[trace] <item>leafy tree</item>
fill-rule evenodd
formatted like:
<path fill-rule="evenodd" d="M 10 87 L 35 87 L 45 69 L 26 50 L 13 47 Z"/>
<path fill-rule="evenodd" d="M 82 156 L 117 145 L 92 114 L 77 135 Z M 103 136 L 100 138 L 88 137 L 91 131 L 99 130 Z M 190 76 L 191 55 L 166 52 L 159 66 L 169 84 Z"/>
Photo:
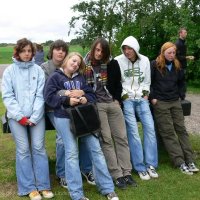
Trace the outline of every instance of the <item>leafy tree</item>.
<path fill-rule="evenodd" d="M 118 25 L 120 21 L 121 17 L 121 15 L 117 14 L 117 5 L 119 1 L 120 0 L 98 0 L 96 1 L 84 1 L 80 3 L 73 6 L 72 9 L 75 13 L 77 11 L 80 13 L 79 16 L 75 16 L 71 18 L 70 25 L 71 29 L 76 28 L 76 24 L 79 20 L 82 21 L 82 26 L 80 29 L 76 30 L 76 34 L 83 40 L 84 40 L 87 45 L 91 44 L 92 41 L 98 37 L 104 37 L 108 39 L 110 41 L 113 39 L 115 31 L 118 29 Z"/>
<path fill-rule="evenodd" d="M 150 60 L 155 59 L 159 52 L 161 45 L 167 41 L 175 42 L 178 37 L 177 31 L 181 27 L 186 27 L 188 31 L 187 43 L 188 47 L 188 54 L 195 55 L 195 62 L 189 62 L 188 73 L 188 80 L 195 80 L 199 85 L 200 71 L 200 41 L 199 36 L 200 28 L 199 24 L 200 20 L 200 11 L 199 0 L 137 0 L 95 0 L 90 1 L 84 1 L 72 7 L 73 11 L 78 11 L 80 15 L 71 19 L 70 24 L 70 28 L 76 28 L 76 23 L 80 20 L 82 20 L 82 27 L 77 30 L 77 34 L 87 47 L 98 36 L 107 38 L 110 43 L 112 50 L 114 56 L 121 53 L 120 48 L 121 43 L 127 36 L 132 35 L 138 39 L 141 47 L 141 53 L 148 56 Z"/>

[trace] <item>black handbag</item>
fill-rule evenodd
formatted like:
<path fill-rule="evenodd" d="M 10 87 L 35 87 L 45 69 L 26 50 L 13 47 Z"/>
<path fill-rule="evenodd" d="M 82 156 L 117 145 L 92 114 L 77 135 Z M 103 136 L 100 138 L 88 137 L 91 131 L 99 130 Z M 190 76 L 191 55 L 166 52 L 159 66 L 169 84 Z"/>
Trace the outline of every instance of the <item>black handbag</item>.
<path fill-rule="evenodd" d="M 184 116 L 188 116 L 191 115 L 191 102 L 187 100 L 181 100 L 181 107 L 182 105 L 183 114 Z"/>
<path fill-rule="evenodd" d="M 1 117 L 2 129 L 3 133 L 11 133 L 10 127 L 9 127 L 7 115 L 7 110 L 4 115 Z"/>
<path fill-rule="evenodd" d="M 92 134 L 97 137 L 100 131 L 100 121 L 98 112 L 97 107 L 94 103 L 86 103 L 88 104 L 83 104 L 68 108 L 67 109 L 71 122 L 71 130 L 73 134 L 77 137 L 79 137 L 87 135 Z"/>

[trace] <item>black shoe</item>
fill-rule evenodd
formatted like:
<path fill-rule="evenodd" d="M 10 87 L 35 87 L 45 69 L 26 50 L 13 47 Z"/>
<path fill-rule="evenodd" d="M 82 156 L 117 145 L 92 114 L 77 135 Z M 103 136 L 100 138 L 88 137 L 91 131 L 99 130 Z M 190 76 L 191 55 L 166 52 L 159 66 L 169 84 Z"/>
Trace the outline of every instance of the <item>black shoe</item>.
<path fill-rule="evenodd" d="M 93 175 L 93 173 L 91 172 L 87 173 L 83 173 L 82 171 L 82 175 L 84 176 L 88 183 L 92 185 L 96 185 Z"/>
<path fill-rule="evenodd" d="M 118 188 L 122 189 L 126 189 L 126 185 L 127 187 L 126 182 L 123 177 L 120 177 L 115 180 L 115 184 Z"/>
<path fill-rule="evenodd" d="M 125 177 L 124 175 L 124 179 L 127 185 L 130 185 L 134 187 L 137 187 L 137 183 L 136 182 L 132 177 L 131 175 L 126 175 Z"/>
<path fill-rule="evenodd" d="M 59 184 L 66 189 L 68 189 L 67 183 L 65 179 L 66 178 L 59 178 Z"/>

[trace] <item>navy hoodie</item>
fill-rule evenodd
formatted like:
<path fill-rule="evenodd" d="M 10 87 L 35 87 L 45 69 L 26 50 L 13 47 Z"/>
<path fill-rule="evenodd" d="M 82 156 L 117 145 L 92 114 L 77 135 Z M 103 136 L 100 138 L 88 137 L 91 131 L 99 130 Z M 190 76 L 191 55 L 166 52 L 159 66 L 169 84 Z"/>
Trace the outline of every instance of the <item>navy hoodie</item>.
<path fill-rule="evenodd" d="M 60 96 L 56 93 L 61 90 L 68 90 L 79 89 L 84 91 L 85 93 L 84 97 L 85 96 L 88 102 L 95 102 L 96 98 L 92 88 L 86 84 L 85 78 L 80 74 L 79 73 L 75 73 L 72 77 L 72 78 L 67 77 L 60 69 L 56 69 L 50 76 L 47 80 L 45 84 L 44 91 L 44 98 L 47 105 L 54 109 L 54 114 L 56 117 L 63 118 L 67 118 L 69 117 L 65 109 L 63 108 L 67 108 L 70 107 L 70 97 L 64 96 Z"/>

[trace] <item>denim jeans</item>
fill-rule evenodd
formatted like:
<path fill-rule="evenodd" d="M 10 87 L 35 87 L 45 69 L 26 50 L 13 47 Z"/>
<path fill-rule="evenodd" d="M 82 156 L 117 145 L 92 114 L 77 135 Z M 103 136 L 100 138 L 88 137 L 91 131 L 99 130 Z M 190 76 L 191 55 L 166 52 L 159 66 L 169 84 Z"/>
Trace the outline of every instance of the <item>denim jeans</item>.
<path fill-rule="evenodd" d="M 61 133 L 57 131 L 56 134 L 56 176 L 60 178 L 64 178 L 65 176 L 65 158 L 64 145 L 62 140 Z M 50 120 L 53 126 L 55 127 L 54 116 L 54 112 L 48 112 L 46 113 Z"/>
<path fill-rule="evenodd" d="M 50 190 L 49 167 L 48 163 L 48 159 L 45 148 L 45 124 L 44 118 L 35 126 L 29 127 L 20 125 L 18 122 L 12 119 L 9 119 L 9 124 L 16 146 L 16 170 L 18 189 L 18 195 L 22 196 L 28 194 L 34 190 Z"/>
<path fill-rule="evenodd" d="M 63 144 L 61 133 L 57 131 L 56 134 L 56 173 L 57 177 L 62 178 L 66 177 L 65 176 L 65 155 L 64 142 Z M 81 137 L 79 142 L 80 156 L 80 164 L 81 170 L 84 174 L 85 173 L 92 171 L 92 163 L 90 157 L 89 159 L 89 154 L 86 147 L 84 146 L 86 145 L 84 141 L 81 141 Z M 55 127 L 54 116 L 54 112 L 47 112 L 47 115 L 49 118 L 54 127 Z"/>
<path fill-rule="evenodd" d="M 82 179 L 79 164 L 78 150 L 77 139 L 72 133 L 70 129 L 70 120 L 67 118 L 60 118 L 54 117 L 56 129 L 61 133 L 65 149 L 65 177 L 68 184 L 68 190 L 72 199 L 73 200 L 78 200 L 84 196 L 83 191 Z M 85 142 L 87 146 L 92 162 L 93 167 L 93 171 L 96 184 L 101 194 L 105 195 L 114 191 L 114 187 L 112 179 L 108 171 L 105 159 L 100 146 L 98 139 L 92 135 L 89 135 L 82 138 Z"/>
<path fill-rule="evenodd" d="M 147 100 L 143 98 L 141 99 L 128 99 L 123 102 L 123 107 L 124 105 L 123 111 L 125 119 L 127 130 L 127 131 L 129 146 L 131 153 L 131 159 L 134 169 L 139 172 L 143 172 L 147 170 L 147 167 L 152 166 L 156 168 L 158 164 L 158 159 L 157 144 L 155 132 L 154 123 L 150 109 L 148 100 Z M 136 115 L 138 116 L 142 124 L 143 132 L 143 146 L 142 144 L 138 129 L 137 121 L 136 119 Z"/>
<path fill-rule="evenodd" d="M 87 147 L 86 142 L 82 136 L 81 139 L 80 137 L 78 141 L 79 151 L 79 163 L 81 171 L 85 174 L 88 173 L 92 171 L 92 163 L 89 152 Z"/>

